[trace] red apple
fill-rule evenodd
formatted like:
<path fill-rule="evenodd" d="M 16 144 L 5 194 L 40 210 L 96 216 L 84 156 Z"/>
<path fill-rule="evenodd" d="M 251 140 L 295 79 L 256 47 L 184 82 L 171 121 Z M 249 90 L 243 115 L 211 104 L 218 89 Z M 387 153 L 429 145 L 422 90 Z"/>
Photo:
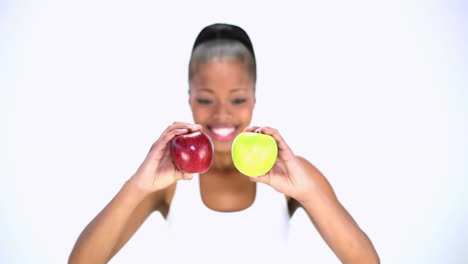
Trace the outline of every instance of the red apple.
<path fill-rule="evenodd" d="M 172 160 L 177 167 L 182 171 L 189 173 L 203 173 L 207 171 L 212 163 L 214 147 L 210 138 L 203 132 L 199 131 L 177 136 L 171 141 L 170 150 Z"/>

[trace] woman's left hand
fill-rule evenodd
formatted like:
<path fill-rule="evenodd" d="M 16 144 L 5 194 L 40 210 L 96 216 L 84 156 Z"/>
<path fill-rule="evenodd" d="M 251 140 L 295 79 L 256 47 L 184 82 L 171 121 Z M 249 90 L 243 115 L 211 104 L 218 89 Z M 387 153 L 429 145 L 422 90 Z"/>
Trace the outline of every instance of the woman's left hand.
<path fill-rule="evenodd" d="M 257 182 L 265 183 L 282 193 L 295 199 L 300 202 L 303 202 L 310 198 L 310 192 L 318 185 L 322 185 L 315 180 L 316 179 L 324 179 L 319 181 L 319 182 L 325 180 L 323 175 L 318 170 L 305 160 L 295 156 L 280 134 L 276 129 L 269 127 L 248 127 L 243 131 L 250 132 L 263 133 L 273 137 L 277 143 L 278 147 L 278 155 L 276 163 L 271 170 L 264 175 L 257 177 L 251 177 L 251 180 Z"/>
<path fill-rule="evenodd" d="M 272 169 L 263 176 L 255 177 L 250 177 L 252 181 L 265 183 L 268 184 L 278 191 L 288 196 L 293 198 L 301 204 L 321 235 L 340 260 L 344 263 L 380 263 L 379 257 L 371 241 L 359 227 L 351 216 L 339 202 L 330 185 L 322 173 L 306 160 L 295 155 L 283 139 L 277 130 L 269 127 L 247 127 L 245 131 L 262 133 L 270 135 L 276 140 L 278 147 L 278 157 L 276 162 Z"/>

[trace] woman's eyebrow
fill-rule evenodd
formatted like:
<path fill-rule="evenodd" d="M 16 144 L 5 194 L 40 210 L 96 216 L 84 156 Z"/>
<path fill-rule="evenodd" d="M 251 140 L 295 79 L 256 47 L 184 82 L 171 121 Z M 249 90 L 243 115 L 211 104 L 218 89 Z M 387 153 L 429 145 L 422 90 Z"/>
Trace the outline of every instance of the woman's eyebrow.
<path fill-rule="evenodd" d="M 233 93 L 239 91 L 245 91 L 249 89 L 243 88 L 236 88 L 231 90 L 230 89 L 230 93 Z M 206 91 L 204 92 L 214 93 L 214 91 L 208 88 L 200 88 L 196 90 L 201 91 Z"/>
<path fill-rule="evenodd" d="M 199 88 L 201 89 L 196 89 L 200 91 L 205 91 L 210 93 L 214 93 L 213 90 L 206 88 Z"/>
<path fill-rule="evenodd" d="M 245 88 L 237 88 L 235 89 L 230 90 L 230 94 L 231 93 L 238 91 L 249 90 Z"/>

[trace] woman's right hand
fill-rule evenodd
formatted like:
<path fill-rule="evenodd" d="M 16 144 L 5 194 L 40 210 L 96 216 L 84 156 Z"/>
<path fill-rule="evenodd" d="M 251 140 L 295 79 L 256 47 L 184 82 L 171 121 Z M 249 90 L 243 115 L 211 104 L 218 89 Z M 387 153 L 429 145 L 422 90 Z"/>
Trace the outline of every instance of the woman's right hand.
<path fill-rule="evenodd" d="M 178 135 L 185 134 L 201 130 L 203 126 L 196 124 L 192 124 L 181 122 L 175 122 L 165 130 L 156 142 L 152 145 L 150 150 L 145 159 L 136 172 L 129 180 L 129 183 L 136 185 L 141 190 L 148 194 L 162 189 L 181 179 L 187 180 L 192 178 L 194 174 L 192 173 L 186 173 L 178 169 L 171 160 L 170 149 L 171 140 Z"/>

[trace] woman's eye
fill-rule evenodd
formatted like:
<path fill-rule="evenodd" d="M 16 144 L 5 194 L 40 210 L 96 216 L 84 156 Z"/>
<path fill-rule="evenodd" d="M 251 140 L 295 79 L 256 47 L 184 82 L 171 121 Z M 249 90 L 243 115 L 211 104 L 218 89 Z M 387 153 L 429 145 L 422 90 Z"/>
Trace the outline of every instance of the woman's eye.
<path fill-rule="evenodd" d="M 213 102 L 211 100 L 207 99 L 197 99 L 197 102 L 201 104 L 210 104 Z"/>
<path fill-rule="evenodd" d="M 245 100 L 247 99 L 240 98 L 236 98 L 238 99 L 235 99 L 231 102 L 234 104 L 241 104 L 247 101 Z"/>

